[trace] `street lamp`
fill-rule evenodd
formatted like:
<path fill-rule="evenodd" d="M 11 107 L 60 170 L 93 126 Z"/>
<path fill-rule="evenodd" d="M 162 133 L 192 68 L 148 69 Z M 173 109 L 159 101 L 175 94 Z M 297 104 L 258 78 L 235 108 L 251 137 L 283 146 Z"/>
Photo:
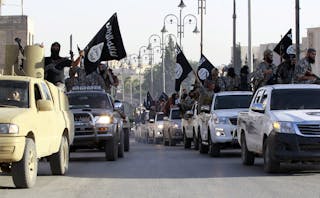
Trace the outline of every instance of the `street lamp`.
<path fill-rule="evenodd" d="M 159 47 L 160 47 L 160 50 L 162 50 L 162 46 L 161 48 L 163 42 L 162 41 L 160 36 L 156 34 L 152 34 L 149 38 L 148 40 L 149 40 L 148 48 L 147 49 L 149 50 L 150 58 L 151 74 L 151 93 L 152 97 L 154 93 L 153 87 L 154 89 L 154 81 L 153 72 L 154 56 L 154 48 Z M 160 46 L 155 46 L 155 47 L 152 45 L 156 43 L 159 42 Z"/>
<path fill-rule="evenodd" d="M 138 74 L 139 78 L 138 76 L 139 80 L 139 106 L 143 105 L 142 104 L 142 90 L 141 75 L 141 71 L 143 64 L 142 66 L 143 61 L 142 63 L 143 59 L 143 56 L 147 48 L 147 46 L 142 46 L 139 48 L 138 63 L 139 72 Z M 144 47 L 143 53 L 142 55 L 141 51 Z"/>
<path fill-rule="evenodd" d="M 184 0 L 181 0 L 180 4 L 177 6 L 180 8 L 180 12 L 179 19 L 177 16 L 173 14 L 169 14 L 164 17 L 164 24 L 162 30 L 166 30 L 166 25 L 165 27 L 168 17 L 169 19 L 170 24 L 173 24 L 174 20 L 176 20 L 177 26 L 177 35 L 179 38 L 179 43 L 181 50 L 182 48 L 182 37 L 184 37 L 184 28 L 186 21 L 186 19 L 188 19 L 187 23 L 192 24 L 194 19 L 195 23 L 195 28 L 193 31 L 193 33 L 200 33 L 197 26 L 197 20 L 196 16 L 192 15 L 193 14 L 188 14 L 183 17 L 182 16 L 182 9 L 186 6 L 183 1 Z"/>

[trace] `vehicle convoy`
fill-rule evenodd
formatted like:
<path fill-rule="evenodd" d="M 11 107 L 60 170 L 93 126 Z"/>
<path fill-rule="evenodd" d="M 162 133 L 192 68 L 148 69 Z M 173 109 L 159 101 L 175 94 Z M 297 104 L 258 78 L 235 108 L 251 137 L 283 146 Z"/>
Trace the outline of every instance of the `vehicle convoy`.
<path fill-rule="evenodd" d="M 281 162 L 312 161 L 310 162 L 320 161 L 320 86 L 308 84 L 291 84 L 289 85 L 275 85 L 262 87 L 257 90 L 253 98 L 248 112 L 241 112 L 238 117 L 237 130 L 238 136 L 238 140 L 241 146 L 242 163 L 245 165 L 253 165 L 256 155 L 262 155 L 264 160 L 264 170 L 267 172 L 278 172 Z"/>
<path fill-rule="evenodd" d="M 167 145 L 174 146 L 179 142 L 182 141 L 182 136 L 181 117 L 181 113 L 179 108 L 177 107 L 173 107 L 175 108 L 171 108 L 170 111 L 169 117 L 164 117 L 163 128 L 163 144 L 167 146 Z"/>
<path fill-rule="evenodd" d="M 74 115 L 75 133 L 74 143 L 71 146 L 72 151 L 81 148 L 92 148 L 102 150 L 105 152 L 106 161 L 107 160 L 113 161 L 124 156 L 124 144 L 123 123 L 122 118 L 116 108 L 114 108 L 112 97 L 98 86 L 89 86 L 79 87 L 75 86 L 73 90 L 67 93 L 68 99 L 69 97 L 70 108 Z"/>
<path fill-rule="evenodd" d="M 163 137 L 163 123 L 164 113 L 162 112 L 157 112 L 154 119 L 149 119 L 148 132 L 148 139 L 152 139 L 151 140 L 153 143 L 158 144 L 162 141 Z"/>
<path fill-rule="evenodd" d="M 238 141 L 235 135 L 237 126 L 237 117 L 239 112 L 248 111 L 252 96 L 252 92 L 242 91 L 227 91 L 223 92 L 219 92 L 214 95 L 211 107 L 211 116 L 208 122 L 208 150 L 210 155 L 217 158 L 220 154 L 220 150 L 226 148 L 235 148 L 239 147 Z"/>
<path fill-rule="evenodd" d="M 49 161 L 52 174 L 57 175 L 65 175 L 68 169 L 69 159 L 69 145 L 72 144 L 74 136 L 74 129 L 73 114 L 69 111 L 68 100 L 66 96 L 62 91 L 52 84 L 42 79 L 38 78 L 23 76 L 0 76 L 0 146 L 0 165 L 1 171 L 11 173 L 15 186 L 19 188 L 28 188 L 33 186 L 36 181 L 38 166 L 38 159 L 45 158 Z"/>

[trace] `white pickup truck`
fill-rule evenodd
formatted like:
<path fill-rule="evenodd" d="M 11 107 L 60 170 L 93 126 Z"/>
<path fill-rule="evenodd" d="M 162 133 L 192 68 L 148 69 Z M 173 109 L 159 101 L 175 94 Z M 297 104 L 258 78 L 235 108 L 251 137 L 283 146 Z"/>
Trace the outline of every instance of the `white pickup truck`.
<path fill-rule="evenodd" d="M 236 130 L 237 122 L 237 117 L 239 112 L 248 111 L 248 110 L 252 96 L 252 92 L 246 91 L 227 91 L 225 92 L 219 92 L 214 95 L 213 100 L 211 107 L 211 116 L 208 122 L 209 133 L 208 136 L 208 149 L 209 153 L 212 157 L 216 157 L 220 156 L 220 150 L 224 148 L 234 148 L 238 146 L 237 137 L 233 134 Z"/>
<path fill-rule="evenodd" d="M 275 85 L 262 87 L 257 90 L 253 98 L 248 112 L 239 113 L 237 126 L 238 140 L 241 146 L 242 161 L 244 165 L 254 165 L 255 155 L 262 155 L 264 160 L 264 170 L 267 172 L 276 172 L 280 169 L 280 162 L 312 161 L 320 161 L 320 86 L 308 84 L 292 84 L 288 85 Z"/>

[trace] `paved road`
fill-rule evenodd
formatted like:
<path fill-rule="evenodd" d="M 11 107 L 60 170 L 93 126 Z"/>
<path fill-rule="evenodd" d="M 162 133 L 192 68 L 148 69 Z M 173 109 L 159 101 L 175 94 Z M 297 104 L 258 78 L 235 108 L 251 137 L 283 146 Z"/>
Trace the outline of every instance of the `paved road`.
<path fill-rule="evenodd" d="M 224 152 L 220 158 L 211 158 L 207 155 L 202 155 L 192 150 L 184 150 L 183 146 L 165 147 L 161 145 L 149 145 L 132 142 L 131 151 L 124 158 L 114 162 L 105 161 L 103 153 L 88 151 L 72 153 L 69 172 L 67 176 L 51 176 L 48 163 L 41 162 L 39 166 L 39 172 L 36 185 L 33 189 L 15 189 L 10 176 L 0 175 L 0 198 L 14 198 L 18 197 L 29 198 L 53 198 L 64 197 L 68 198 L 115 197 L 119 198 L 136 197 L 186 198 L 211 197 L 282 197 L 311 197 L 320 198 L 320 166 L 308 165 L 286 165 L 282 174 L 268 175 L 263 172 L 262 159 L 258 159 L 253 167 L 245 167 L 240 162 L 240 152 L 236 150 Z"/>

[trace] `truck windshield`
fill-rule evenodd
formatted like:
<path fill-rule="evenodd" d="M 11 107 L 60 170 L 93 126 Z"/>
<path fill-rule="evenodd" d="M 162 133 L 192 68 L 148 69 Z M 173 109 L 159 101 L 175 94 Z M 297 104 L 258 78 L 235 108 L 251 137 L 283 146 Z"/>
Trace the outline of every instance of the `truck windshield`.
<path fill-rule="evenodd" d="M 163 121 L 164 114 L 157 114 L 157 119 L 155 120 L 159 121 Z"/>
<path fill-rule="evenodd" d="M 273 90 L 271 96 L 271 102 L 270 109 L 273 110 L 280 110 L 301 109 L 320 109 L 320 90 L 318 89 L 279 89 L 277 90 Z"/>
<path fill-rule="evenodd" d="M 172 110 L 171 115 L 171 119 L 181 119 L 181 115 L 180 110 Z"/>
<path fill-rule="evenodd" d="M 230 109 L 245 108 L 249 108 L 252 96 L 253 95 L 226 95 L 224 96 L 217 96 L 215 100 L 214 108 L 215 110 L 224 109 Z"/>
<path fill-rule="evenodd" d="M 106 94 L 98 93 L 69 93 L 68 96 L 70 107 L 72 109 L 86 108 L 105 109 L 112 109 L 112 106 L 109 101 Z"/>
<path fill-rule="evenodd" d="M 29 108 L 29 83 L 25 81 L 4 80 L 0 80 L 0 107 L 14 107 L 25 108 Z"/>

